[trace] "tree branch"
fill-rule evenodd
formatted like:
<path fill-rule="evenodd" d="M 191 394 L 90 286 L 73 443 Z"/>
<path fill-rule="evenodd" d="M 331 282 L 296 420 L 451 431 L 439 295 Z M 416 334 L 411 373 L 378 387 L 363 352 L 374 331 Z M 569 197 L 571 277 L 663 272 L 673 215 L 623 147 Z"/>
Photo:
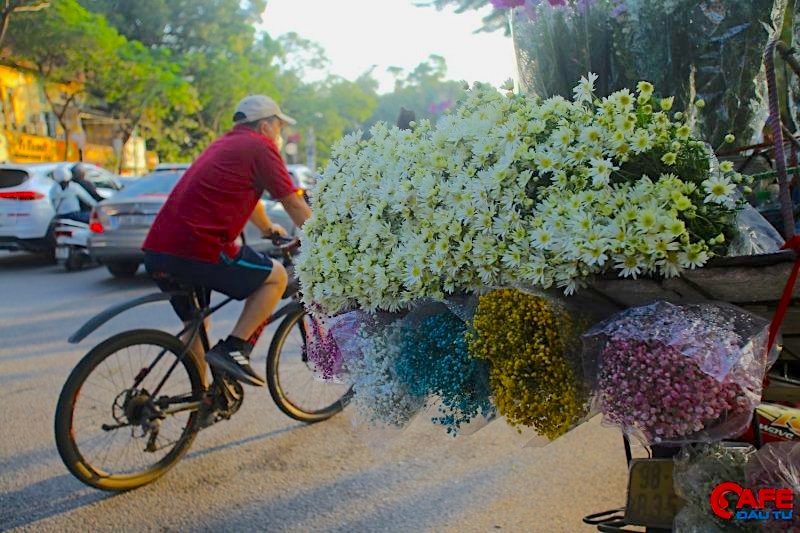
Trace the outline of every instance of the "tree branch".
<path fill-rule="evenodd" d="M 38 12 L 50 6 L 49 1 L 43 1 L 36 5 L 29 6 L 19 5 L 12 5 L 10 0 L 5 0 L 4 6 L 0 15 L 0 46 L 1 48 L 7 33 L 11 16 L 13 13 L 30 12 Z"/>
<path fill-rule="evenodd" d="M 19 6 L 11 8 L 11 12 L 19 13 L 26 12 L 37 12 L 50 7 L 50 1 L 44 1 L 36 5 L 30 6 Z"/>

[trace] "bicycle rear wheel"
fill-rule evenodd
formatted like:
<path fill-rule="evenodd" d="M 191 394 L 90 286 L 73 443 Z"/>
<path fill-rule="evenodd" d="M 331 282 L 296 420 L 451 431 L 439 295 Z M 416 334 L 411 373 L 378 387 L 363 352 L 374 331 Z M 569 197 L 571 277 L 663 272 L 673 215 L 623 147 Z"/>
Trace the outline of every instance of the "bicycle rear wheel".
<path fill-rule="evenodd" d="M 88 486 L 111 491 L 123 491 L 136 488 L 156 480 L 176 464 L 191 445 L 196 434 L 198 411 L 204 392 L 199 370 L 193 357 L 187 354 L 180 362 L 178 358 L 184 349 L 182 343 L 172 335 L 158 330 L 135 330 L 113 336 L 92 349 L 73 370 L 62 390 L 55 413 L 55 434 L 57 447 L 63 462 L 73 475 Z"/>
<path fill-rule="evenodd" d="M 312 319 L 301 308 L 286 316 L 277 329 L 270 346 L 266 364 L 267 382 L 271 396 L 278 407 L 291 418 L 308 423 L 324 421 L 340 412 L 348 403 L 352 395 L 352 389 L 346 385 L 324 382 L 316 378 L 314 366 L 308 362 L 306 346 L 307 334 L 311 327 L 306 322 Z"/>

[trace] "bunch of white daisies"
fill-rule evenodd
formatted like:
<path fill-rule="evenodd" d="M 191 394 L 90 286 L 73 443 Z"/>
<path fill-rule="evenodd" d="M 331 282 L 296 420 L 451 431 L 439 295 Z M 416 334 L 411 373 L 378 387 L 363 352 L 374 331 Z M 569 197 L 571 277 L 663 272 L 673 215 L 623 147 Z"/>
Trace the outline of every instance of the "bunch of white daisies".
<path fill-rule="evenodd" d="M 312 191 L 314 214 L 304 227 L 306 242 L 297 269 L 306 299 L 331 313 L 347 308 L 396 310 L 424 297 L 441 298 L 449 293 L 520 284 L 562 288 L 569 295 L 589 276 L 612 269 L 625 278 L 654 274 L 676 276 L 682 269 L 700 267 L 734 236 L 737 189 L 743 178 L 726 162 L 713 172 L 710 164 L 713 154 L 705 144 L 693 138 L 683 113 L 672 113 L 672 98 L 655 98 L 651 83 L 639 82 L 636 92 L 624 89 L 602 99 L 594 96 L 595 75 L 589 75 L 576 87 L 573 102 L 557 96 L 546 100 L 518 95 L 509 96 L 477 84 L 451 113 L 434 125 L 424 120 L 409 131 L 377 123 L 365 140 L 360 131 L 339 141 L 316 189 Z"/>

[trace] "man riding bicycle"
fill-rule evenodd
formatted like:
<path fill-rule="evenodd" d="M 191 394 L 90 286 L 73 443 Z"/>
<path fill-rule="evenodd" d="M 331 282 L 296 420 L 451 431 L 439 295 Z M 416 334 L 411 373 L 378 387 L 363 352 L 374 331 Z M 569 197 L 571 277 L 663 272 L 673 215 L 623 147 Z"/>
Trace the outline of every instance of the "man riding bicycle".
<path fill-rule="evenodd" d="M 252 95 L 239 102 L 234 115 L 234 128 L 211 144 L 183 175 L 157 216 L 143 245 L 146 269 L 164 291 L 174 290 L 174 280 L 214 290 L 245 302 L 244 308 L 231 334 L 205 354 L 208 364 L 247 384 L 264 387 L 265 381 L 250 366 L 250 353 L 264 324 L 279 302 L 287 286 L 287 274 L 282 264 L 235 242 L 250 219 L 266 236 L 285 235 L 285 230 L 269 220 L 260 199 L 265 189 L 281 203 L 294 223 L 299 227 L 311 216 L 311 210 L 293 183 L 279 151 L 282 126 L 295 124 L 295 120 L 284 114 L 273 100 L 263 95 Z M 191 320 L 192 303 L 187 296 L 175 296 L 170 302 L 184 322 Z M 195 357 L 202 358 L 202 345 L 197 339 L 191 347 Z"/>

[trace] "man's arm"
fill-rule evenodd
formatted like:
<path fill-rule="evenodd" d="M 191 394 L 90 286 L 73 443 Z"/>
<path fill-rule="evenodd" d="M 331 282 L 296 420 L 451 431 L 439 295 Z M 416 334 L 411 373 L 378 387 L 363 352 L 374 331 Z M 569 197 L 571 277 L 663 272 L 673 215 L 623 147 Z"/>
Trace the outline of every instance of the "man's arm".
<path fill-rule="evenodd" d="M 75 192 L 79 200 L 90 207 L 94 206 L 98 203 L 97 200 L 90 195 L 89 192 L 80 185 L 75 182 Z"/>
<path fill-rule="evenodd" d="M 259 201 L 251 215 L 250 220 L 261 232 L 265 236 L 270 236 L 273 234 L 277 234 L 281 236 L 286 236 L 287 234 L 286 230 L 281 226 L 272 222 L 267 215 L 265 207 L 263 203 Z"/>
<path fill-rule="evenodd" d="M 303 197 L 298 194 L 294 193 L 279 200 L 289 216 L 297 227 L 302 227 L 306 220 L 311 217 L 311 210 Z"/>
<path fill-rule="evenodd" d="M 256 183 L 268 191 L 273 199 L 277 197 L 291 219 L 297 227 L 301 227 L 311 215 L 311 211 L 302 196 L 298 194 L 298 190 L 289 174 L 284 162 L 273 143 L 265 141 L 259 150 L 255 151 L 254 168 Z"/>

